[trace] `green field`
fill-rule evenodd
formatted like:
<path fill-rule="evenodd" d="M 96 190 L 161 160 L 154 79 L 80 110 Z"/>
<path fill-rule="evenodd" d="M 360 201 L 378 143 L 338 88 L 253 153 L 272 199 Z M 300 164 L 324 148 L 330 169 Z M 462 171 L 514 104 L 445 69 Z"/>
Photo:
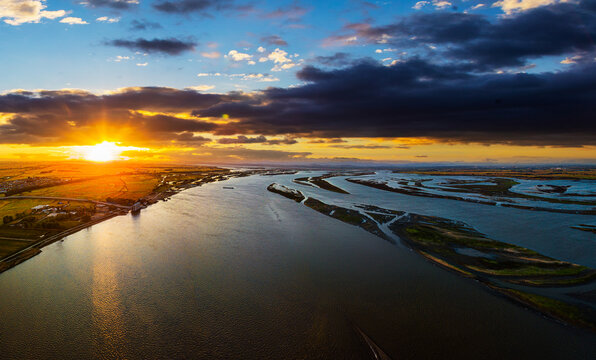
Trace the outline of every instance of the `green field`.
<path fill-rule="evenodd" d="M 31 242 L 25 241 L 8 240 L 0 239 L 0 258 L 2 258 L 13 253 L 22 249 L 31 244 Z"/>
<path fill-rule="evenodd" d="M 20 194 L 28 196 L 44 196 L 57 197 L 80 198 L 98 201 L 105 201 L 108 197 L 112 198 L 131 199 L 135 200 L 149 194 L 155 188 L 159 181 L 158 177 L 154 175 L 141 174 L 136 175 L 112 176 L 78 182 L 39 189 Z"/>

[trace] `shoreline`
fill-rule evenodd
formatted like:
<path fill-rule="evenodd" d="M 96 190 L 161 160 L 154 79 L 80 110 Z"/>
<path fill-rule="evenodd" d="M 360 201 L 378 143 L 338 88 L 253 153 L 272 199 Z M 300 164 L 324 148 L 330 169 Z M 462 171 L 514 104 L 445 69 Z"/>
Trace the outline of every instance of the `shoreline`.
<path fill-rule="evenodd" d="M 122 216 L 131 213 L 130 207 L 127 209 L 117 204 L 112 204 L 121 210 L 115 210 L 102 217 L 76 226 L 65 230 L 59 233 L 38 240 L 17 252 L 0 259 L 0 274 L 42 253 L 42 248 L 52 244 L 78 232 L 85 229 L 118 216 Z M 161 201 L 167 201 L 168 198 L 185 190 L 203 185 L 204 183 L 215 182 L 222 180 L 228 180 L 229 178 L 224 179 L 216 179 L 212 181 L 202 181 L 206 179 L 201 179 L 201 182 L 197 184 L 185 184 L 185 188 L 177 188 L 176 190 L 168 189 L 155 194 L 150 194 L 138 200 L 145 202 L 144 208 L 148 207 Z M 77 199 L 77 201 L 90 201 L 96 203 L 106 203 L 91 200 Z M 26 196 L 14 196 L 13 199 L 26 198 L 31 198 Z M 210 177 L 208 180 L 212 180 Z M 9 198 L 4 199 L 9 200 Z"/>
<path fill-rule="evenodd" d="M 126 215 L 132 211 L 131 207 L 99 201 L 84 199 L 71 199 L 78 201 L 84 201 L 115 206 L 117 209 L 101 217 L 65 230 L 56 234 L 40 239 L 30 244 L 24 248 L 1 259 L 0 260 L 0 275 L 25 261 L 42 253 L 42 248 L 63 239 L 68 236 L 117 216 Z M 172 196 L 189 189 L 202 186 L 204 184 L 223 181 L 233 178 L 257 175 L 265 176 L 269 175 L 292 174 L 296 171 L 290 171 L 274 168 L 269 169 L 256 169 L 237 171 L 230 171 L 226 169 L 219 170 L 214 173 L 208 173 L 202 178 L 193 181 L 168 188 L 158 192 L 149 194 L 136 201 L 143 203 L 142 209 L 146 208 L 161 201 L 166 201 Z M 33 198 L 29 196 L 12 196 L 11 198 L 5 197 L 0 199 L 4 200 Z"/>
<path fill-rule="evenodd" d="M 66 237 L 97 224 L 115 217 L 128 214 L 128 211 L 124 213 L 121 211 L 118 213 L 111 213 L 98 219 L 93 220 L 65 230 L 57 234 L 52 235 L 46 238 L 42 238 L 17 252 L 0 259 L 0 274 L 8 270 L 33 257 L 42 253 L 41 249 L 65 238 Z"/>
<path fill-rule="evenodd" d="M 547 288 L 567 289 L 572 286 L 593 283 L 596 272 L 592 269 L 546 257 L 533 251 L 514 245 L 500 242 L 487 238 L 482 234 L 464 224 L 447 219 L 426 216 L 379 208 L 369 205 L 359 206 L 374 220 L 371 211 L 376 211 L 375 215 L 388 215 L 393 219 L 385 219 L 379 216 L 376 226 L 363 226 L 364 221 L 354 221 L 356 214 L 350 209 L 324 203 L 313 198 L 302 195 L 307 199 L 301 203 L 322 214 L 361 228 L 387 241 L 385 233 L 379 234 L 379 225 L 387 223 L 390 231 L 399 238 L 403 245 L 415 252 L 429 263 L 462 277 L 472 279 L 484 285 L 486 289 L 519 305 L 561 323 L 592 332 L 596 331 L 596 310 L 574 302 L 563 301 L 556 296 L 548 298 L 535 290 L 539 288 Z M 498 273 L 499 265 L 493 274 L 490 267 L 476 267 L 475 264 L 456 260 L 462 255 L 454 254 L 450 257 L 446 252 L 431 247 L 441 243 L 431 237 L 430 248 L 416 238 L 417 231 L 412 234 L 408 231 L 410 227 L 425 226 L 434 219 L 445 222 L 438 230 L 447 230 L 447 234 L 439 231 L 435 235 L 452 235 L 454 242 L 447 241 L 447 247 L 452 249 L 458 241 L 464 241 L 460 246 L 465 246 L 465 241 L 471 240 L 470 249 L 480 248 L 489 254 L 504 257 L 500 262 L 505 271 L 509 270 L 510 263 L 516 261 L 530 273 Z M 548 269 L 538 271 L 532 267 L 548 263 L 557 270 L 551 274 Z M 269 186 L 268 190 L 290 199 L 291 197 Z M 364 213 L 356 220 L 364 219 Z M 511 283 L 512 287 L 507 287 L 504 283 Z M 410 216 L 421 217 L 411 220 Z M 562 270 L 557 267 L 565 267 L 569 269 Z"/>

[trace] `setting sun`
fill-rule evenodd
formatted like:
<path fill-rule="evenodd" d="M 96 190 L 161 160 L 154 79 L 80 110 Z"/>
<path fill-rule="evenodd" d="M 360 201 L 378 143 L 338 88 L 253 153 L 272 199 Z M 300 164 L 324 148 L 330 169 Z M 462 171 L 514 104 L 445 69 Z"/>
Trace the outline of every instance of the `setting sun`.
<path fill-rule="evenodd" d="M 118 159 L 119 156 L 123 149 L 114 143 L 105 141 L 102 143 L 87 147 L 84 151 L 84 158 L 89 161 L 102 162 L 112 161 Z"/>

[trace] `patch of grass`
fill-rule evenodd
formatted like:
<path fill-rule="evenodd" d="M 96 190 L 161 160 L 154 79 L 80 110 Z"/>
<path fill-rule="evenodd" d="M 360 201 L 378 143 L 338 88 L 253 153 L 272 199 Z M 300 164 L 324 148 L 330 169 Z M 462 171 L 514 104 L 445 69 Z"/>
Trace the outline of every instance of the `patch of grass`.
<path fill-rule="evenodd" d="M 293 200 L 297 202 L 300 202 L 305 199 L 304 195 L 300 192 L 295 190 L 295 191 L 296 192 L 290 191 L 294 189 L 285 188 L 289 190 L 287 191 L 283 191 L 280 189 L 276 188 L 275 184 L 270 184 L 267 188 L 267 190 L 271 192 L 276 193 L 285 197 Z"/>
<path fill-rule="evenodd" d="M 517 181 L 511 179 L 496 178 L 488 180 L 496 185 L 484 185 L 470 184 L 452 185 L 449 187 L 459 189 L 466 190 L 466 192 L 471 192 L 489 196 L 502 196 L 510 194 L 509 189 L 513 186 L 519 184 Z"/>
<path fill-rule="evenodd" d="M 31 208 L 40 205 L 50 205 L 54 203 L 54 202 L 50 200 L 32 199 L 12 199 L 10 200 L 0 200 L 0 224 L 1 226 L 1 221 L 4 216 L 15 216 L 15 214 L 25 212 L 30 212 Z"/>
<path fill-rule="evenodd" d="M 406 228 L 405 230 L 410 236 L 413 239 L 417 242 L 429 245 L 433 245 L 446 246 L 448 243 L 443 235 L 442 237 L 438 232 L 430 230 L 426 227 L 419 225 L 414 225 Z"/>
<path fill-rule="evenodd" d="M 302 185 L 306 186 L 315 187 L 309 182 L 307 177 L 302 177 L 304 178 L 297 178 L 293 180 L 293 182 Z"/>
<path fill-rule="evenodd" d="M 314 178 L 311 180 L 311 184 L 312 183 L 323 189 L 334 192 L 344 194 L 348 194 L 350 193 L 346 191 L 334 185 L 333 185 L 325 180 L 318 178 Z"/>
<path fill-rule="evenodd" d="M 553 267 L 544 267 L 533 265 L 526 265 L 522 263 L 518 263 L 506 268 L 498 269 L 481 268 L 476 266 L 466 266 L 469 268 L 476 271 L 497 276 L 516 276 L 520 277 L 527 276 L 562 276 L 577 275 L 588 268 L 572 265 L 567 263 L 567 266 Z"/>
<path fill-rule="evenodd" d="M 548 297 L 512 289 L 501 289 L 499 290 L 535 308 L 552 316 L 561 320 L 578 324 L 594 329 L 596 329 L 596 320 L 594 312 L 589 310 L 585 309 L 554 299 Z"/>
<path fill-rule="evenodd" d="M 366 219 L 358 212 L 356 211 L 343 208 L 337 208 L 331 216 L 340 220 L 347 223 L 358 226 L 365 222 Z"/>
<path fill-rule="evenodd" d="M 444 267 L 454 271 L 463 275 L 467 277 L 473 277 L 473 274 L 458 267 L 444 260 L 425 252 L 421 251 L 420 253 L 425 257 L 434 262 Z"/>
<path fill-rule="evenodd" d="M 26 241 L 10 240 L 0 239 L 0 258 L 2 258 L 20 250 L 31 244 L 31 243 Z"/>
<path fill-rule="evenodd" d="M 6 226 L 0 226 L 0 237 L 16 238 L 31 239 L 37 240 L 42 235 L 47 234 L 52 231 L 47 230 L 35 229 L 25 229 L 17 228 Z"/>
<path fill-rule="evenodd" d="M 334 210 L 335 206 L 331 206 L 311 197 L 305 201 L 305 205 L 317 211 L 322 213 L 327 214 L 331 213 L 332 210 Z"/>
<path fill-rule="evenodd" d="M 59 221 L 58 223 L 61 229 L 68 229 L 79 225 L 83 223 L 81 221 L 71 220 L 66 220 L 64 221 Z"/>
<path fill-rule="evenodd" d="M 545 287 L 568 286 L 586 283 L 596 280 L 596 272 L 592 271 L 587 271 L 584 276 L 583 274 L 579 276 L 573 277 L 543 277 L 514 280 L 509 281 L 516 284 L 530 286 Z"/>
<path fill-rule="evenodd" d="M 374 219 L 380 224 L 384 224 L 389 222 L 395 218 L 395 216 L 393 215 L 382 214 L 370 212 L 365 212 Z"/>
<path fill-rule="evenodd" d="M 462 223 L 450 221 L 445 219 L 414 214 L 410 214 L 406 217 L 398 219 L 390 225 L 391 230 L 416 249 L 434 256 L 439 255 L 443 261 L 459 268 L 464 268 L 482 277 L 497 277 L 504 281 L 530 286 L 566 286 L 594 281 L 595 276 L 588 276 L 594 272 L 590 268 L 552 259 L 529 249 L 489 239 Z M 467 248 L 485 253 L 487 257 L 464 254 L 455 250 Z"/>
<path fill-rule="evenodd" d="M 358 211 L 354 210 L 326 204 L 314 198 L 309 198 L 303 203 L 307 206 L 317 211 L 334 218 L 352 225 L 358 226 L 369 232 L 382 238 L 392 243 L 396 242 L 384 233 L 378 226 L 376 223 Z"/>
<path fill-rule="evenodd" d="M 528 250 L 514 245 L 484 238 L 476 232 L 463 229 L 454 224 L 434 224 L 430 225 L 417 223 L 416 225 L 411 225 L 406 228 L 407 233 L 421 243 L 444 246 L 459 246 L 471 248 L 481 251 L 488 249 L 514 249 L 518 251 Z M 529 252 L 534 253 L 529 250 Z"/>

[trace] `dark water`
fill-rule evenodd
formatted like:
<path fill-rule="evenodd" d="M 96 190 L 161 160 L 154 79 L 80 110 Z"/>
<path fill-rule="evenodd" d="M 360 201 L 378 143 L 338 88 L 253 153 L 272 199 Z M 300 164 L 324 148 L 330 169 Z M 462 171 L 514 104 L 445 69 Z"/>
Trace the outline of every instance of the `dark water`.
<path fill-rule="evenodd" d="M 208 185 L 178 194 L 172 200 L 152 206 L 137 217 L 127 216 L 114 218 L 45 248 L 42 254 L 0 275 L 0 358 L 19 359 L 203 358 L 240 359 L 367 358 L 367 352 L 352 328 L 356 324 L 394 359 L 425 358 L 526 358 L 593 359 L 596 355 L 596 335 L 556 323 L 485 290 L 481 285 L 435 267 L 404 247 L 394 246 L 362 230 L 322 215 L 264 189 L 275 177 L 249 177 Z M 236 187 L 232 190 L 222 189 L 222 185 Z"/>

